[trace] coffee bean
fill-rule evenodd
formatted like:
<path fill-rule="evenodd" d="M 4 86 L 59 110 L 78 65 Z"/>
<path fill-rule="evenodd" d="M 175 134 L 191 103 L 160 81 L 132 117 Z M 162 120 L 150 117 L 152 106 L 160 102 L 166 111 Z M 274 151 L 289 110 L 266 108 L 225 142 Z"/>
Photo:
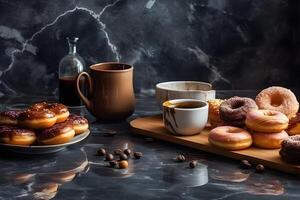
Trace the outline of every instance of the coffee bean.
<path fill-rule="evenodd" d="M 180 154 L 181 155 L 177 155 L 175 159 L 176 161 L 180 162 L 184 162 L 186 160 L 184 155 Z"/>
<path fill-rule="evenodd" d="M 134 156 L 136 159 L 140 159 L 141 158 L 143 154 L 140 152 L 134 152 Z"/>
<path fill-rule="evenodd" d="M 129 159 L 127 158 L 129 157 L 125 154 L 123 153 L 121 153 L 119 157 L 120 159 L 120 161 L 125 160 Z"/>
<path fill-rule="evenodd" d="M 120 149 L 115 149 L 114 152 L 115 155 L 121 155 L 122 154 L 122 150 Z"/>
<path fill-rule="evenodd" d="M 112 161 L 109 162 L 110 166 L 110 167 L 115 168 L 117 165 L 118 164 L 117 161 L 112 160 Z"/>
<path fill-rule="evenodd" d="M 123 160 L 119 162 L 119 167 L 120 169 L 124 169 L 128 168 L 128 161 L 127 160 Z"/>
<path fill-rule="evenodd" d="M 125 149 L 124 151 L 124 155 L 125 154 L 128 156 L 130 156 L 131 152 L 131 150 L 129 149 Z"/>
<path fill-rule="evenodd" d="M 244 169 L 248 169 L 252 168 L 252 164 L 247 160 L 242 160 L 240 163 L 241 168 Z"/>
<path fill-rule="evenodd" d="M 264 166 L 262 164 L 258 164 L 255 169 L 256 172 L 259 173 L 263 173 L 265 170 Z"/>
<path fill-rule="evenodd" d="M 100 148 L 97 152 L 97 155 L 102 156 L 106 155 L 106 150 L 104 148 Z"/>
<path fill-rule="evenodd" d="M 106 161 L 112 161 L 114 158 L 115 157 L 111 154 L 107 154 L 106 157 Z"/>
<path fill-rule="evenodd" d="M 190 168 L 195 168 L 197 164 L 197 161 L 195 160 L 191 161 L 189 164 Z"/>

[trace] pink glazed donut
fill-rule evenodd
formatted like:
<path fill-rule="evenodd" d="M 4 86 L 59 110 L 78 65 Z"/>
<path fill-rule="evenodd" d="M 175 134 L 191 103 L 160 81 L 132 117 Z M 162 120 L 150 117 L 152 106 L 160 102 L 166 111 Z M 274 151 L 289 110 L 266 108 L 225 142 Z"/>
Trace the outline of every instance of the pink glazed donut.
<path fill-rule="evenodd" d="M 252 139 L 251 134 L 247 131 L 241 128 L 230 126 L 221 126 L 216 128 L 215 128 L 210 131 L 208 141 L 209 139 L 210 144 L 217 147 L 228 150 L 239 150 L 244 149 L 250 147 L 252 143 Z"/>

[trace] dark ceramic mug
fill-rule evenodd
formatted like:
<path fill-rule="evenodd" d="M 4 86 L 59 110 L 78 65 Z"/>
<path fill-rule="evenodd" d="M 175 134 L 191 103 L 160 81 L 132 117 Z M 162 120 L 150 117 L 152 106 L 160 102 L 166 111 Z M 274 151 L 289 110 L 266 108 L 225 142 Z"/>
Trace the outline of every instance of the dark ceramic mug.
<path fill-rule="evenodd" d="M 134 95 L 133 82 L 133 67 L 129 65 L 116 62 L 109 62 L 107 63 L 101 63 L 90 66 L 90 74 L 86 72 L 83 72 L 78 75 L 76 79 L 77 92 L 89 111 L 99 120 L 114 120 L 123 119 L 130 116 L 134 111 L 135 99 Z M 84 96 L 80 88 L 81 84 L 80 83 L 81 76 L 82 77 L 86 78 L 85 84 L 87 84 L 88 92 L 88 97 Z"/>

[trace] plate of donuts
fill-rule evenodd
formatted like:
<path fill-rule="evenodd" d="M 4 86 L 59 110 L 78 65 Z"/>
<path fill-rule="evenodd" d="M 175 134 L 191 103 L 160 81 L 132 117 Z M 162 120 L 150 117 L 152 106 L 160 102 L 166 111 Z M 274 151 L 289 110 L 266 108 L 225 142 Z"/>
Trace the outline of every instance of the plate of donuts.
<path fill-rule="evenodd" d="M 0 143 L 0 147 L 5 149 L 16 153 L 29 154 L 44 154 L 55 153 L 65 149 L 65 148 L 69 146 L 77 143 L 83 140 L 87 137 L 89 136 L 90 132 L 91 131 L 87 130 L 85 132 L 72 138 L 70 141 L 62 144 L 50 145 L 32 145 L 28 146 L 22 145 L 18 145 L 10 144 Z"/>
<path fill-rule="evenodd" d="M 34 104 L 23 110 L 7 110 L 0 113 L 0 147 L 6 150 L 10 150 L 18 153 L 33 154 L 42 154 L 58 152 L 68 146 L 79 142 L 85 139 L 90 133 L 88 120 L 81 116 L 77 115 L 71 114 L 65 105 L 57 103 L 49 103 L 43 102 Z"/>

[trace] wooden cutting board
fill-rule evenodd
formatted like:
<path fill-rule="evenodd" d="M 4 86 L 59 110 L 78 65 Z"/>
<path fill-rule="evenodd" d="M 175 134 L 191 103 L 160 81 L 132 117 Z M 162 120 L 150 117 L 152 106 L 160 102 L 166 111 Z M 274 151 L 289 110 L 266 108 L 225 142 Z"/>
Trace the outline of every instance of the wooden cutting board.
<path fill-rule="evenodd" d="M 262 164 L 267 167 L 294 174 L 300 174 L 300 165 L 295 165 L 289 164 L 281 160 L 279 154 L 279 149 L 271 150 L 261 149 L 253 147 L 244 150 L 234 151 L 228 151 L 216 148 L 210 145 L 208 141 L 208 134 L 209 130 L 204 130 L 201 134 L 192 136 L 174 136 L 169 133 L 165 128 L 162 120 L 162 116 L 150 116 L 136 119 L 130 122 L 131 127 L 135 133 L 155 138 L 169 142 L 174 143 L 193 148 L 216 154 L 235 159 L 241 160 L 245 159 L 253 163 L 258 164 Z"/>

